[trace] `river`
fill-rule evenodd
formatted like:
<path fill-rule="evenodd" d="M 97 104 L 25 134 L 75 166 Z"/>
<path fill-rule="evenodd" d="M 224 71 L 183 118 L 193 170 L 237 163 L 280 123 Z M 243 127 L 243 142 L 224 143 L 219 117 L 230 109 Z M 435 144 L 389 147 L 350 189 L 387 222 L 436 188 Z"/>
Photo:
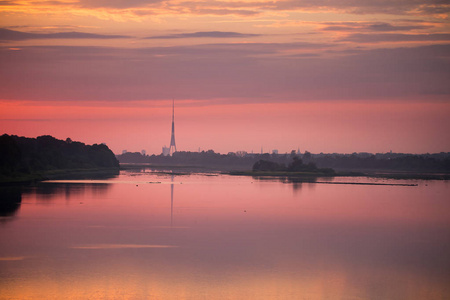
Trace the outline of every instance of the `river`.
<path fill-rule="evenodd" d="M 213 174 L 171 175 L 146 171 L 122 171 L 118 177 L 99 180 L 75 180 L 42 182 L 28 187 L 1 187 L 1 197 L 10 201 L 1 208 L 0 227 L 0 299 L 450 299 L 450 185 L 448 181 L 392 180 L 364 178 L 338 178 L 334 182 L 372 184 L 329 184 L 330 179 L 304 183 L 275 178 L 259 178 Z"/>

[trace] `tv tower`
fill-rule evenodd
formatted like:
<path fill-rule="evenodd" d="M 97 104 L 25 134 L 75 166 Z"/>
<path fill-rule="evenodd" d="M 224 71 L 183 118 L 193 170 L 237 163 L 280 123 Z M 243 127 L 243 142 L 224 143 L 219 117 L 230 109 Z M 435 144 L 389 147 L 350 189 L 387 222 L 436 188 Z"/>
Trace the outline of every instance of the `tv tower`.
<path fill-rule="evenodd" d="M 172 156 L 174 152 L 176 152 L 177 151 L 176 146 L 175 140 L 174 125 L 174 101 L 173 99 L 173 103 L 172 120 L 172 125 L 171 138 L 169 150 L 169 155 Z"/>

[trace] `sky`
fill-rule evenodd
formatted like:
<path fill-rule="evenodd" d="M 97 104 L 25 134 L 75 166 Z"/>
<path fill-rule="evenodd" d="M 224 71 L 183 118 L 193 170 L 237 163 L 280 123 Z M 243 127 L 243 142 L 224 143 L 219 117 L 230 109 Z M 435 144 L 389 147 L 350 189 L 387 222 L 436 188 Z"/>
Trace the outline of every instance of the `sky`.
<path fill-rule="evenodd" d="M 212 150 L 222 153 L 239 151 L 270 152 L 275 149 L 282 153 L 298 149 L 315 153 L 392 152 L 423 153 L 450 152 L 450 3 L 442 0 L 289 0 L 280 1 L 252 0 L 227 1 L 183 0 L 66 0 L 56 1 L 0 0 L 0 133 L 31 137 L 49 134 L 60 139 L 69 138 L 89 144 L 105 143 L 117 154 L 125 150 L 160 154 L 162 146 L 170 144 L 172 100 L 175 99 L 175 136 L 178 151 Z"/>

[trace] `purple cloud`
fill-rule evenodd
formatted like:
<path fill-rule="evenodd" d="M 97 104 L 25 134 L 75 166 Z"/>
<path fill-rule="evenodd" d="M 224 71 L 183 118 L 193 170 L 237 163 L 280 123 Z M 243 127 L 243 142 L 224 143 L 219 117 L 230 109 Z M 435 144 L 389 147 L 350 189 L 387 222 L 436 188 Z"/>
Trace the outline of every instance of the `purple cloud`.
<path fill-rule="evenodd" d="M 370 43 L 393 42 L 413 42 L 436 41 L 450 41 L 450 34 L 411 34 L 387 33 L 373 34 L 369 34 L 355 33 L 357 34 L 352 34 L 344 38 L 340 39 L 340 41 L 354 42 L 359 43 Z"/>
<path fill-rule="evenodd" d="M 399 15 L 416 13 L 429 14 L 440 14 L 450 12 L 450 6 L 448 1 L 442 0 L 369 0 L 342 0 L 338 1 L 322 0 L 288 0 L 288 1 L 275 2 L 275 9 L 282 10 L 307 9 L 319 9 L 323 10 L 330 9 L 337 9 L 345 11 L 349 13 L 362 14 L 397 14 Z"/>
<path fill-rule="evenodd" d="M 383 32 L 406 31 L 428 29 L 434 26 L 426 25 L 395 25 L 388 23 L 370 23 L 348 22 L 329 22 L 327 27 L 320 29 L 326 31 L 368 31 Z"/>
<path fill-rule="evenodd" d="M 88 33 L 78 32 L 67 32 L 49 33 L 43 34 L 45 33 L 32 33 L 16 31 L 3 28 L 0 28 L 0 40 L 18 40 L 41 39 L 109 39 L 126 38 L 130 38 L 130 36 L 116 35 L 105 35 Z"/>
<path fill-rule="evenodd" d="M 235 32 L 230 32 L 212 31 L 209 31 L 205 32 L 186 33 L 156 36 L 151 36 L 146 38 L 149 39 L 168 39 L 189 38 L 244 38 L 261 36 L 258 34 L 247 34 Z"/>

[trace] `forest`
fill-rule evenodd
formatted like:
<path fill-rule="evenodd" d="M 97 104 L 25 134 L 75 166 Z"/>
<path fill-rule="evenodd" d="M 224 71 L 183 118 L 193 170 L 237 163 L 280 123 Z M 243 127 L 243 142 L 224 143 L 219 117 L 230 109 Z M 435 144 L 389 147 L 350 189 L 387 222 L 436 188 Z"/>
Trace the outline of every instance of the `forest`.
<path fill-rule="evenodd" d="M 30 138 L 4 134 L 0 138 L 0 182 L 19 181 L 30 179 L 44 179 L 56 174 L 65 174 L 77 171 L 78 172 L 109 170 L 117 173 L 119 169 L 119 163 L 114 154 L 106 145 L 102 144 L 87 145 L 81 142 L 73 141 L 69 138 L 65 140 L 60 140 L 48 135 L 40 136 L 36 138 Z"/>

